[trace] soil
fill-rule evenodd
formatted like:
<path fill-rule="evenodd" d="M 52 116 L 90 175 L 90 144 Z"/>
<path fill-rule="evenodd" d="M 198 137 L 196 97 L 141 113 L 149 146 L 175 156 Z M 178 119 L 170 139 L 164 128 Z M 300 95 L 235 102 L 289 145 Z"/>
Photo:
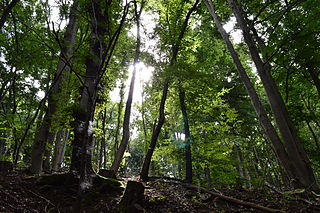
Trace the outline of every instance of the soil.
<path fill-rule="evenodd" d="M 77 207 L 81 206 L 81 212 L 104 212 L 108 213 L 117 212 L 117 205 L 121 199 L 123 190 L 119 190 L 115 187 L 105 187 L 95 188 L 82 196 L 80 201 L 77 195 L 77 184 L 44 184 L 39 177 L 31 176 L 23 171 L 0 172 L 0 212 L 15 212 L 19 213 L 48 212 L 76 212 Z M 236 212 L 263 212 L 259 210 L 230 202 L 200 190 L 191 189 L 179 181 L 156 179 L 145 184 L 145 193 L 144 212 L 151 213 L 181 213 Z M 235 189 L 211 189 L 211 191 L 244 201 L 249 202 L 266 207 L 292 213 L 299 212 L 320 212 L 320 201 L 313 197 L 301 198 L 294 195 L 285 195 L 266 190 L 260 190 L 254 189 L 250 190 L 237 188 Z M 128 179 L 122 179 L 121 181 L 124 187 Z"/>

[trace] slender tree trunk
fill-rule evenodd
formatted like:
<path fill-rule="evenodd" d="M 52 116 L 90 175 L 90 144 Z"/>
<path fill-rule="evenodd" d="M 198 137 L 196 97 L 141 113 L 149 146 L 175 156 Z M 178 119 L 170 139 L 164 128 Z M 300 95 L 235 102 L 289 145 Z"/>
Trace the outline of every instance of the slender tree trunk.
<path fill-rule="evenodd" d="M 106 106 L 104 109 L 102 121 L 102 130 L 103 134 L 101 140 L 100 152 L 99 157 L 99 169 L 103 168 L 102 167 L 103 164 L 104 168 L 105 168 L 104 164 L 105 165 L 106 158 L 105 154 L 106 150 L 105 151 L 106 147 L 106 126 L 105 128 L 106 120 L 107 113 Z"/>
<path fill-rule="evenodd" d="M 144 161 L 140 175 L 140 179 L 144 181 L 146 181 L 148 178 L 148 173 L 152 156 L 156 145 L 156 143 L 162 127 L 164 123 L 165 119 L 164 111 L 165 105 L 166 100 L 168 92 L 169 84 L 168 82 L 165 82 L 162 93 L 162 96 L 159 109 L 159 115 L 158 122 L 155 128 L 152 133 L 152 136 L 150 144 Z"/>
<path fill-rule="evenodd" d="M 308 65 L 307 70 L 309 73 L 313 81 L 315 86 L 316 86 L 318 92 L 319 98 L 320 96 L 320 80 L 317 73 L 316 72 L 312 66 L 309 66 Z"/>
<path fill-rule="evenodd" d="M 62 50 L 61 57 L 58 63 L 57 68 L 56 75 L 54 79 L 55 84 L 52 89 L 49 95 L 48 102 L 48 107 L 42 123 L 40 128 L 38 132 L 35 137 L 35 143 L 33 144 L 32 155 L 32 160 L 30 170 L 33 173 L 38 174 L 42 172 L 43 158 L 46 144 L 51 133 L 50 132 L 51 125 L 55 115 L 58 105 L 58 101 L 56 97 L 62 90 L 66 85 L 64 85 L 70 71 L 70 67 L 67 65 L 70 63 L 70 59 L 73 53 L 73 49 L 76 37 L 78 26 L 78 21 L 76 15 L 78 8 L 78 2 L 79 1 L 75 0 L 72 6 L 70 11 L 69 22 L 67 26 L 66 31 L 64 35 L 64 45 Z"/>
<path fill-rule="evenodd" d="M 317 149 L 318 154 L 320 154 L 320 143 L 318 137 L 317 138 L 316 134 L 310 124 L 309 121 L 304 121 L 306 122 L 310 132 L 311 132 L 312 135 L 314 139 Z"/>
<path fill-rule="evenodd" d="M 8 16 L 14 7 L 20 0 L 12 0 L 3 11 L 0 21 L 0 30 L 2 29 L 6 21 Z"/>
<path fill-rule="evenodd" d="M 236 181 L 238 182 L 237 185 L 243 186 L 243 182 L 245 179 L 244 174 L 244 170 L 242 166 L 242 159 L 239 152 L 239 147 L 236 145 L 235 144 L 233 148 L 236 155 L 237 163 L 237 168 L 240 180 Z"/>
<path fill-rule="evenodd" d="M 121 125 L 121 121 L 123 105 L 124 94 L 124 90 L 125 86 L 123 82 L 121 84 L 119 94 L 120 92 L 120 102 L 118 104 L 118 108 L 117 125 L 115 135 L 114 152 L 114 160 L 116 159 L 117 149 L 118 151 L 119 145 L 119 137 Z"/>
<path fill-rule="evenodd" d="M 144 137 L 144 145 L 145 143 L 144 149 L 144 153 L 146 154 L 148 149 L 147 138 L 147 132 L 145 114 L 144 98 L 144 91 L 142 91 L 141 100 L 141 114 L 142 122 Z"/>
<path fill-rule="evenodd" d="M 243 32 L 244 39 L 249 48 L 250 53 L 253 60 L 255 64 L 266 93 L 277 124 L 283 139 L 286 150 L 290 160 L 293 162 L 295 175 L 292 177 L 292 181 L 295 187 L 301 187 L 317 191 L 320 190 L 316 182 L 311 165 L 306 153 L 301 144 L 300 140 L 288 114 L 286 107 L 273 79 L 270 73 L 271 66 L 268 61 L 263 62 L 260 56 L 254 40 L 251 35 L 250 30 L 246 23 L 241 11 L 237 4 L 232 0 L 227 0 L 236 17 L 238 23 Z"/>
<path fill-rule="evenodd" d="M 211 184 L 212 180 L 211 178 L 210 169 L 207 163 L 204 170 L 205 172 L 205 177 L 207 184 L 208 188 L 211 188 Z"/>
<path fill-rule="evenodd" d="M 151 159 L 155 148 L 158 137 L 165 120 L 165 114 L 164 112 L 165 108 L 165 104 L 168 92 L 169 86 L 169 81 L 166 79 L 164 83 L 162 94 L 162 96 L 159 109 L 159 115 L 158 122 L 155 127 L 153 131 L 150 144 L 142 167 L 140 175 L 140 179 L 144 181 L 147 181 L 148 177 L 148 175 Z M 173 67 L 177 59 L 178 52 L 180 47 L 180 43 L 184 36 L 185 31 L 186 31 L 189 19 L 192 13 L 196 8 L 200 0 L 196 0 L 194 4 L 190 10 L 188 12 L 186 16 L 183 24 L 176 44 L 173 45 L 172 50 L 172 58 L 171 58 L 169 67 Z"/>
<path fill-rule="evenodd" d="M 185 102 L 185 92 L 180 84 L 179 92 L 180 106 L 183 116 L 184 125 L 185 139 L 185 152 L 186 172 L 186 182 L 188 183 L 192 183 L 192 165 L 191 146 L 191 136 L 189 126 L 189 122 L 188 118 L 187 109 Z"/>
<path fill-rule="evenodd" d="M 136 1 L 134 1 L 135 9 L 135 15 L 137 30 L 137 34 L 136 47 L 134 61 L 134 69 L 132 75 L 129 92 L 125 110 L 123 125 L 123 133 L 121 143 L 118 150 L 112 165 L 111 168 L 114 172 L 116 175 L 117 173 L 119 168 L 125 151 L 129 141 L 130 135 L 130 124 L 131 108 L 132 102 L 135 83 L 136 69 L 137 63 L 139 62 L 140 50 L 141 41 L 140 40 L 140 18 L 142 11 L 144 3 L 144 2 L 141 3 L 139 12 L 138 10 Z"/>
<path fill-rule="evenodd" d="M 256 112 L 258 118 L 264 130 L 266 135 L 272 144 L 276 153 L 282 164 L 289 176 L 294 177 L 294 173 L 292 171 L 293 166 L 291 161 L 290 161 L 287 153 L 282 142 L 268 117 L 266 112 L 261 102 L 255 89 L 246 72 L 230 40 L 228 35 L 221 24 L 215 11 L 214 5 L 213 5 L 211 0 L 204 0 L 209 10 L 220 33 L 226 44 L 232 58 L 239 74 L 240 78 L 244 84 L 250 98 L 253 106 Z"/>

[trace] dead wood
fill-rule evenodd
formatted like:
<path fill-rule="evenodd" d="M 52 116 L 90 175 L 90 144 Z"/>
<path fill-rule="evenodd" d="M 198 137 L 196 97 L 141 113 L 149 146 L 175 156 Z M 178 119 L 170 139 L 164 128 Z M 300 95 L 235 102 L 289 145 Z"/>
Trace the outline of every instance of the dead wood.
<path fill-rule="evenodd" d="M 250 202 L 240 200 L 232 197 L 226 196 L 222 194 L 215 192 L 209 190 L 202 187 L 193 185 L 185 184 L 185 188 L 193 190 L 195 190 L 207 193 L 217 197 L 223 200 L 234 203 L 240 205 L 256 209 L 261 210 L 266 212 L 279 213 L 284 213 L 286 212 L 282 210 L 269 208 L 261 205 Z"/>

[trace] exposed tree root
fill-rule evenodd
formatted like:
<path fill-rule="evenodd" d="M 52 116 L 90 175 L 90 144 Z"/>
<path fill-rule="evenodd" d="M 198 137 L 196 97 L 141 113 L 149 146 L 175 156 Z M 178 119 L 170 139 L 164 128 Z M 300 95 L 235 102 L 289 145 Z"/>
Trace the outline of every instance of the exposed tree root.
<path fill-rule="evenodd" d="M 266 212 L 279 213 L 284 213 L 286 212 L 282 210 L 269 208 L 261 205 L 250 202 L 244 201 L 217 193 L 218 192 L 214 192 L 199 186 L 191 185 L 187 184 L 184 186 L 188 189 L 204 192 L 220 198 L 221 199 L 230 202 L 240 205 L 256 209 L 261 210 Z"/>

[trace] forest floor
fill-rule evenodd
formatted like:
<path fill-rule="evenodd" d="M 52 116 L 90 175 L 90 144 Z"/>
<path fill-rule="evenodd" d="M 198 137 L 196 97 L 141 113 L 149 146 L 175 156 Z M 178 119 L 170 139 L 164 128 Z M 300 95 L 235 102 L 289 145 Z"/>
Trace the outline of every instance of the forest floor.
<path fill-rule="evenodd" d="M 286 195 L 264 190 L 226 189 L 212 190 L 213 195 L 209 193 L 203 188 L 196 188 L 196 186 L 187 185 L 179 181 L 160 179 L 154 179 L 146 184 L 145 193 L 145 212 L 156 213 L 176 213 L 199 212 L 203 213 L 210 212 L 266 212 L 270 209 L 275 209 L 275 212 L 320 212 L 320 202 L 315 200 L 311 201 L 307 199 L 298 198 L 292 195 Z M 32 176 L 28 176 L 25 172 L 19 171 L 14 172 L 0 172 L 0 213 L 8 212 L 42 212 L 74 212 L 74 207 L 80 205 L 77 201 L 77 187 L 58 186 L 50 187 L 47 185 L 39 184 L 38 178 Z M 121 200 L 122 192 L 111 192 L 107 190 L 103 192 L 100 190 L 101 193 L 95 193 L 89 192 L 85 199 L 81 199 L 81 212 L 111 212 L 116 212 L 117 204 Z M 266 207 L 267 211 L 254 207 L 250 206 L 251 204 Z M 121 179 L 123 186 L 125 186 L 127 179 Z M 239 201 L 245 204 L 235 204 Z M 249 206 L 245 205 L 251 203 Z"/>

